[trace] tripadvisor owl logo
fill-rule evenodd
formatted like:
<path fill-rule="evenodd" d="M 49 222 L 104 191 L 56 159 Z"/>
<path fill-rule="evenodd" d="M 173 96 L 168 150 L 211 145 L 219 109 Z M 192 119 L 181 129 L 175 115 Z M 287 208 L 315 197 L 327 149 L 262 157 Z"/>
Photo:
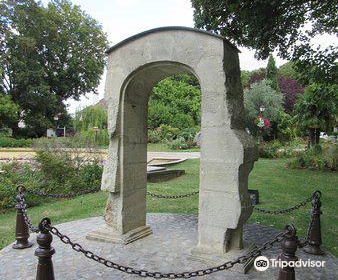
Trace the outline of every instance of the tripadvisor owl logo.
<path fill-rule="evenodd" d="M 254 266 L 256 269 L 256 270 L 260 271 L 264 271 L 268 269 L 269 265 L 269 259 L 264 256 L 260 256 L 256 258 L 254 262 Z"/>
<path fill-rule="evenodd" d="M 263 256 L 260 256 L 255 259 L 254 263 L 254 267 L 259 271 L 263 271 L 267 270 L 270 266 L 273 268 L 278 267 L 280 268 L 289 267 L 293 268 L 298 267 L 325 267 L 325 262 L 327 261 L 311 260 L 309 259 L 305 260 L 299 259 L 295 261 L 287 261 L 279 259 L 270 259 L 270 261 L 267 257 Z"/>

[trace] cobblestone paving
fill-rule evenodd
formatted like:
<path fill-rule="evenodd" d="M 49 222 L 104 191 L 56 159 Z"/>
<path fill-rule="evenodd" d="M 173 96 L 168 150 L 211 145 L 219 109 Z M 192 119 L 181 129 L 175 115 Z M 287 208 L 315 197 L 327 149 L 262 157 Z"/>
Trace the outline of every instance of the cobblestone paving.
<path fill-rule="evenodd" d="M 85 236 L 87 232 L 105 224 L 102 217 L 90 218 L 61 224 L 57 226 L 60 231 L 70 236 L 72 240 L 81 244 L 98 254 L 111 260 L 127 266 L 154 271 L 169 272 L 180 272 L 206 268 L 210 265 L 189 259 L 191 249 L 197 242 L 197 217 L 193 215 L 147 214 L 148 224 L 153 230 L 154 234 L 136 242 L 126 245 L 109 244 L 86 240 Z M 86 258 L 82 255 L 73 251 L 70 246 L 62 243 L 55 235 L 53 245 L 57 251 L 53 258 L 55 276 L 56 280 L 76 280 L 109 279 L 124 280 L 141 279 L 140 277 L 123 273 L 106 267 Z M 32 248 L 21 250 L 14 250 L 9 246 L 0 251 L 0 280 L 13 280 L 17 279 L 34 280 L 37 260 L 34 256 L 35 244 Z M 307 255 L 298 249 L 297 256 L 304 260 L 326 260 L 325 268 L 296 268 L 296 280 L 303 280 L 320 279 L 331 280 L 338 279 L 338 260 L 330 254 L 323 256 L 317 256 Z M 245 275 L 230 271 L 224 271 L 197 278 L 203 280 L 215 279 L 220 280 L 249 280 L 257 279 L 270 280 L 278 278 L 278 269 L 269 268 L 266 272 L 257 272 L 254 267 Z M 245 228 L 245 239 L 256 244 L 261 244 L 270 239 L 278 232 L 276 229 L 255 224 L 248 224 Z M 273 248 L 262 254 L 269 258 L 276 258 L 281 251 L 277 243 Z M 35 234 L 30 239 L 35 241 Z"/>

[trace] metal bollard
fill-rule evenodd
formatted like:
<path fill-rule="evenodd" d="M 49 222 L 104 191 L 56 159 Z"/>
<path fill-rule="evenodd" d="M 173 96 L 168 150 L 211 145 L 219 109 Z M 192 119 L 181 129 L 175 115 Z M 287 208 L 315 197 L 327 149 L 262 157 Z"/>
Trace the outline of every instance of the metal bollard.
<path fill-rule="evenodd" d="M 283 252 L 284 253 L 280 254 L 278 258 L 279 260 L 288 262 L 292 261 L 294 262 L 298 260 L 298 259 L 295 254 L 295 253 L 297 249 L 297 241 L 296 230 L 294 226 L 292 225 L 288 225 L 284 228 L 290 230 L 290 233 L 287 234 L 281 244 Z M 278 280 L 295 280 L 295 270 L 293 265 L 292 267 L 288 265 L 286 266 L 281 268 L 280 267 Z"/>
<path fill-rule="evenodd" d="M 320 209 L 321 205 L 320 196 L 321 198 L 321 193 L 320 191 L 316 191 L 313 198 L 312 203 L 312 208 L 310 213 L 311 215 L 310 224 L 308 230 L 307 236 L 306 245 L 303 249 L 303 251 L 309 254 L 318 255 L 322 255 L 326 253 L 320 248 L 320 247 L 322 243 L 321 234 L 321 229 L 320 216 L 322 213 Z"/>
<path fill-rule="evenodd" d="M 24 187 L 22 186 L 18 186 L 17 189 L 18 193 L 16 197 L 17 202 L 15 206 L 17 210 L 16 223 L 16 230 L 15 234 L 16 238 L 16 243 L 11 247 L 14 249 L 23 249 L 31 247 L 34 244 L 28 241 L 29 236 L 29 229 L 25 221 L 22 209 L 20 203 L 21 199 L 21 195 L 22 195 L 24 191 Z"/>
<path fill-rule="evenodd" d="M 55 249 L 51 245 L 53 239 L 52 234 L 43 226 L 47 224 L 51 224 L 50 218 L 43 218 L 39 225 L 40 232 L 37 236 L 37 242 L 39 246 L 35 251 L 35 256 L 39 258 L 37 268 L 36 280 L 54 280 L 54 273 L 52 260 L 52 256 L 55 252 Z"/>

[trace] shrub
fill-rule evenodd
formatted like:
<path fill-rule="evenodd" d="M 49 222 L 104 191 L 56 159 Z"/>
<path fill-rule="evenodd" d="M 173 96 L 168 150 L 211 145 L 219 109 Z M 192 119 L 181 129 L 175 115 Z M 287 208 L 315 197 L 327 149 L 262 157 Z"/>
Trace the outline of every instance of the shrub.
<path fill-rule="evenodd" d="M 194 142 L 186 142 L 184 138 L 180 137 L 178 137 L 178 138 L 168 143 L 169 148 L 173 150 L 183 150 L 190 149 L 196 146 L 192 143 Z"/>
<path fill-rule="evenodd" d="M 177 137 L 183 138 L 185 142 L 191 143 L 192 146 L 193 144 L 196 133 L 198 133 L 200 131 L 200 127 L 196 126 L 188 128 L 184 129 L 183 129 L 178 133 Z"/>
<path fill-rule="evenodd" d="M 261 143 L 258 147 L 259 152 L 259 156 L 263 158 L 277 158 L 279 155 L 278 151 L 282 146 L 282 144 L 277 140 L 275 141 L 265 142 Z"/>
<path fill-rule="evenodd" d="M 37 153 L 35 164 L 20 164 L 16 162 L 2 165 L 0 168 L 6 172 L 0 176 L 0 209 L 4 209 L 12 207 L 15 203 L 16 185 L 23 184 L 26 188 L 48 193 L 74 194 L 95 188 L 99 189 L 102 173 L 101 158 L 93 148 L 77 148 L 73 139 L 61 138 L 53 138 L 51 139 L 40 139 L 34 142 Z M 40 203 L 45 200 L 38 197 L 27 195 L 28 203 L 32 205 Z"/>
<path fill-rule="evenodd" d="M 272 123 L 270 127 L 274 127 L 278 120 L 279 112 L 283 110 L 282 103 L 283 105 L 283 98 L 282 94 L 272 89 L 267 80 L 264 80 L 260 82 L 252 85 L 250 89 L 244 89 L 244 101 L 246 122 L 246 126 L 253 135 L 259 135 L 259 129 L 256 122 L 257 117 L 261 115 L 266 118 Z M 264 112 L 260 112 L 260 108 L 263 104 L 266 108 Z M 264 135 L 269 135 L 270 130 L 263 130 Z"/>
<path fill-rule="evenodd" d="M 161 133 L 158 129 L 148 129 L 148 143 L 158 143 L 163 141 Z"/>
<path fill-rule="evenodd" d="M 32 147 L 32 139 L 17 139 L 6 136 L 1 136 L 0 134 L 0 147 L 13 147 L 17 148 L 22 147 Z"/>
<path fill-rule="evenodd" d="M 282 111 L 280 111 L 279 114 L 279 118 L 277 124 L 277 133 L 278 139 L 280 139 L 282 141 L 288 141 L 296 136 L 296 126 L 295 121 L 292 116 Z"/>
<path fill-rule="evenodd" d="M 288 167 L 293 168 L 304 168 L 312 170 L 333 171 L 338 171 L 338 148 L 337 143 L 323 148 L 319 145 L 314 146 L 313 148 L 309 149 L 304 152 L 300 153 L 296 158 L 290 160 L 287 164 Z"/>
<path fill-rule="evenodd" d="M 2 164 L 0 169 L 4 171 L 0 176 L 0 211 L 8 208 L 12 208 L 15 206 L 16 202 L 15 198 L 17 193 L 16 188 L 18 184 L 23 185 L 27 188 L 34 190 L 40 190 L 43 188 L 42 179 L 41 173 L 32 169 L 30 165 L 26 164 L 21 164 L 17 162 L 10 162 L 12 163 Z M 38 197 L 27 195 L 27 203 L 30 205 L 36 205 L 41 203 L 42 199 Z"/>
<path fill-rule="evenodd" d="M 49 187 L 49 191 L 70 193 L 84 190 L 93 187 L 96 182 L 99 186 L 99 180 L 101 179 L 102 169 L 100 165 L 102 159 L 95 148 L 90 146 L 93 143 L 81 142 L 81 138 L 76 142 L 76 138 L 72 139 L 62 138 L 54 138 L 50 139 L 42 139 L 33 143 L 37 154 L 36 159 L 40 171 L 42 172 L 45 182 L 48 182 Z"/>
<path fill-rule="evenodd" d="M 152 143 L 165 142 L 171 141 L 177 137 L 179 130 L 178 128 L 173 127 L 169 125 L 161 124 L 158 128 L 154 129 L 148 129 L 148 142 Z"/>

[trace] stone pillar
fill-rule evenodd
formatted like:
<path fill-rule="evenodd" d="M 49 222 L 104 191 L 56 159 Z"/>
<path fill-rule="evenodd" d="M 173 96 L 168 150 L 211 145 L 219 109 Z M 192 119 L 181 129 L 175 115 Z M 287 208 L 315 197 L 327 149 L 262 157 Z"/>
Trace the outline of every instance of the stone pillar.
<path fill-rule="evenodd" d="M 215 263 L 220 263 L 234 259 L 250 251 L 253 246 L 243 241 L 243 226 L 252 213 L 252 208 L 248 191 L 248 177 L 254 162 L 257 158 L 257 150 L 254 142 L 244 129 L 244 115 L 243 92 L 240 80 L 240 70 L 237 52 L 224 43 L 223 83 L 216 80 L 213 76 L 208 77 L 212 82 L 212 91 L 204 90 L 202 101 L 202 123 L 200 185 L 199 208 L 198 243 L 192 251 L 192 256 L 198 259 Z M 252 259 L 248 262 L 234 267 L 235 270 L 245 273 L 252 264 Z M 215 91 L 220 93 L 215 96 Z"/>

